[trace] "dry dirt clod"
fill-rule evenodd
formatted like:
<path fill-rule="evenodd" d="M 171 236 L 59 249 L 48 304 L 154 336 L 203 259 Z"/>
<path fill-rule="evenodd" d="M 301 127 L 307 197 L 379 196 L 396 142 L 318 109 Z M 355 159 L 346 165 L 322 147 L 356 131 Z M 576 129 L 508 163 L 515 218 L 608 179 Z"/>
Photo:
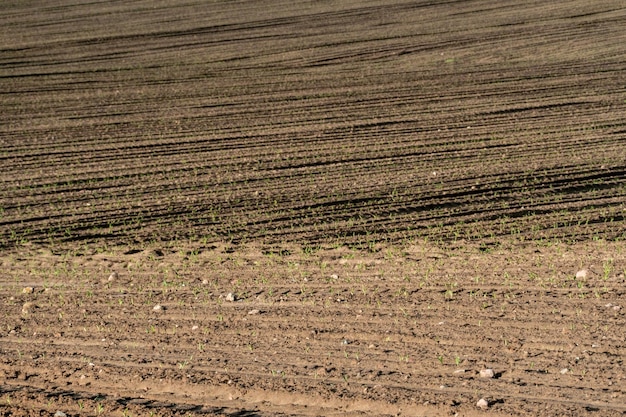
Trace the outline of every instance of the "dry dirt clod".
<path fill-rule="evenodd" d="M 233 293 L 228 293 L 225 298 L 227 300 L 225 301 L 233 302 L 237 299 Z"/>
<path fill-rule="evenodd" d="M 158 304 L 153 307 L 153 311 L 157 312 L 161 312 L 165 310 L 166 309 L 162 306 Z"/>
<path fill-rule="evenodd" d="M 483 410 L 488 408 L 489 406 L 489 404 L 487 400 L 483 398 L 481 398 L 476 404 L 477 407 L 483 409 Z"/>
<path fill-rule="evenodd" d="M 493 378 L 495 374 L 493 370 L 494 369 L 484 369 L 479 372 L 481 378 Z"/>
<path fill-rule="evenodd" d="M 25 287 L 22 289 L 22 293 L 27 294 L 32 294 L 34 292 L 34 288 L 32 287 Z"/>
<path fill-rule="evenodd" d="M 27 302 L 23 304 L 22 311 L 23 314 L 27 314 L 32 313 L 32 312 L 36 307 L 36 305 L 32 302 Z"/>
<path fill-rule="evenodd" d="M 251 310 L 246 314 L 251 315 L 255 315 L 260 313 L 260 310 L 256 309 L 252 309 L 254 310 Z"/>
<path fill-rule="evenodd" d="M 116 281 L 119 277 L 118 273 L 117 272 L 113 272 L 109 275 L 108 280 L 108 282 L 112 282 Z"/>

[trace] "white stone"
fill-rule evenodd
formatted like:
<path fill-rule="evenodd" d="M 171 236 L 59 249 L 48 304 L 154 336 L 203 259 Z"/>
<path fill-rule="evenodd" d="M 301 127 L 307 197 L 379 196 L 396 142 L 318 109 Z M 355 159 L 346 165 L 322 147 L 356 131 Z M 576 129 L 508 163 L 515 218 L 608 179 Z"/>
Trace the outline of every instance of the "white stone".
<path fill-rule="evenodd" d="M 580 269 L 576 274 L 576 279 L 586 279 L 588 275 L 588 270 L 586 269 Z"/>
<path fill-rule="evenodd" d="M 479 372 L 481 378 L 493 378 L 495 374 L 494 373 L 493 369 L 484 369 Z"/>
<path fill-rule="evenodd" d="M 483 398 L 481 398 L 476 404 L 476 406 L 482 409 L 486 409 L 490 406 L 489 405 L 488 401 Z"/>

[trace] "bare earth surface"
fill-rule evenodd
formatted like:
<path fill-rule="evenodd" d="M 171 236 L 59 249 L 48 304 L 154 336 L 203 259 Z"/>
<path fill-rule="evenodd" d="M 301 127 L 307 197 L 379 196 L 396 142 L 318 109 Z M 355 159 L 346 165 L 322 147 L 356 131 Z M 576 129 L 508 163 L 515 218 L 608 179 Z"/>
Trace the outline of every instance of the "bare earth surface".
<path fill-rule="evenodd" d="M 622 1 L 266 1 L 261 2 L 149 1 L 77 2 L 5 1 L 0 8 L 0 416 L 102 415 L 125 416 L 233 416 L 328 415 L 478 416 L 482 415 L 619 416 L 626 415 L 626 222 L 626 8 Z"/>

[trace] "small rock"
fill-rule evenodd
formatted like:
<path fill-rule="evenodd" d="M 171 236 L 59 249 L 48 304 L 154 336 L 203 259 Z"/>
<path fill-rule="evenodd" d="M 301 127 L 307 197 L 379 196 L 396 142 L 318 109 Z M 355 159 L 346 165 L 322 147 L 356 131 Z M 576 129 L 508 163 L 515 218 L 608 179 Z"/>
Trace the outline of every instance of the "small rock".
<path fill-rule="evenodd" d="M 57 411 L 54 415 L 54 417 L 67 417 L 67 414 L 61 411 Z"/>
<path fill-rule="evenodd" d="M 108 280 L 108 282 L 112 282 L 116 281 L 119 277 L 118 273 L 117 272 L 113 272 L 109 275 Z"/>
<path fill-rule="evenodd" d="M 560 373 L 564 375 L 565 374 L 569 372 L 569 369 L 568 368 L 564 368 L 560 370 Z"/>
<path fill-rule="evenodd" d="M 32 294 L 34 292 L 34 288 L 32 287 L 25 287 L 22 289 L 22 293 L 27 294 Z"/>
<path fill-rule="evenodd" d="M 255 315 L 260 313 L 260 310 L 256 309 L 252 309 L 254 310 L 251 310 L 246 314 L 251 315 Z"/>
<path fill-rule="evenodd" d="M 193 325 L 195 326 L 192 326 L 192 331 L 194 331 L 198 329 L 199 327 L 197 325 Z"/>
<path fill-rule="evenodd" d="M 232 293 L 228 293 L 225 298 L 226 300 L 230 302 L 234 302 L 236 299 L 235 295 Z"/>
<path fill-rule="evenodd" d="M 338 275 L 336 274 L 332 274 L 330 277 L 330 278 L 335 280 L 338 279 Z"/>
<path fill-rule="evenodd" d="M 153 307 L 153 311 L 158 312 L 164 311 L 165 308 L 162 306 L 158 304 Z"/>
<path fill-rule="evenodd" d="M 586 269 L 580 269 L 576 274 L 576 279 L 586 279 L 588 275 L 588 270 Z"/>
<path fill-rule="evenodd" d="M 494 373 L 493 369 L 482 369 L 479 374 L 481 378 L 493 378 L 495 374 Z"/>
<path fill-rule="evenodd" d="M 614 311 L 618 311 L 622 308 L 620 306 L 616 305 L 615 305 L 612 307 Z"/>
<path fill-rule="evenodd" d="M 208 279 L 203 279 L 202 282 L 203 286 L 204 285 L 210 284 L 209 283 Z"/>
<path fill-rule="evenodd" d="M 465 369 L 458 369 L 454 371 L 454 374 L 462 374 L 466 372 Z"/>
<path fill-rule="evenodd" d="M 487 409 L 489 406 L 489 404 L 487 400 L 483 398 L 481 398 L 476 404 L 477 407 L 483 409 Z"/>

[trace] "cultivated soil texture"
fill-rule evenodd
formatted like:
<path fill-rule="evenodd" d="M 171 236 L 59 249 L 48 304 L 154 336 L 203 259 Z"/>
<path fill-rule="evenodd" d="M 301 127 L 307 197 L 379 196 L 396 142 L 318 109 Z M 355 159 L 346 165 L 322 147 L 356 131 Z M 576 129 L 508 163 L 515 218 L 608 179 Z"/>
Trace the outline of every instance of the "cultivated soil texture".
<path fill-rule="evenodd" d="M 626 412 L 626 205 L 626 7 L 622 1 L 272 1 L 131 1 L 92 2 L 51 0 L 0 2 L 0 416 L 270 416 L 391 415 L 414 416 L 624 416 Z"/>

